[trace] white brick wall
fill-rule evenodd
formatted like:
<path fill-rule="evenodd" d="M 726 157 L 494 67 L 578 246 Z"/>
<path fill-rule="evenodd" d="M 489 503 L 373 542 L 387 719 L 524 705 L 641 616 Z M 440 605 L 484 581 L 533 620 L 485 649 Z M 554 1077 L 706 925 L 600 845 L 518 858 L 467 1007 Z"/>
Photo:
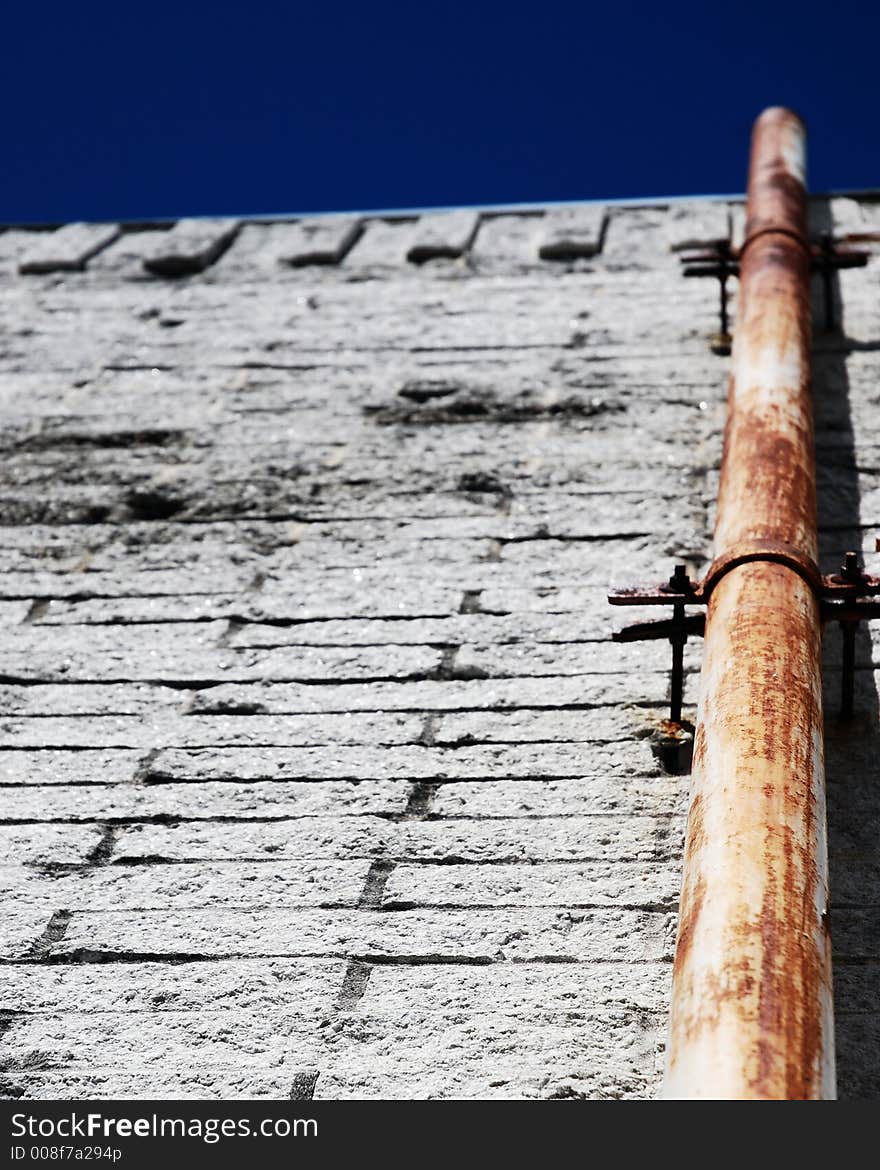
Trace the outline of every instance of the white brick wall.
<path fill-rule="evenodd" d="M 183 278 L 150 275 L 143 259 L 180 251 L 194 232 L 112 235 L 83 271 L 18 274 L 35 233 L 0 234 L 0 298 L 7 327 L 0 362 L 4 454 L 0 469 L 0 766 L 4 904 L 0 1000 L 0 1082 L 6 1096 L 645 1097 L 656 1092 L 661 1061 L 688 777 L 665 774 L 652 749 L 666 694 L 667 647 L 609 644 L 608 585 L 665 576 L 676 558 L 698 573 L 708 559 L 728 366 L 707 347 L 717 324 L 715 287 L 681 278 L 673 248 L 727 231 L 724 202 L 591 213 L 598 256 L 540 261 L 541 215 L 486 218 L 463 257 L 409 264 L 407 250 L 427 236 L 442 252 L 468 244 L 441 234 L 450 221 L 374 223 L 333 263 L 295 268 L 276 259 L 304 234 L 294 225 L 245 225 L 219 256 L 206 240 Z M 875 635 L 859 641 L 861 721 L 828 731 L 841 1093 L 872 1096 L 880 1086 L 880 876 Z M 817 338 L 816 380 L 824 552 L 831 565 L 846 547 L 872 548 L 880 501 L 877 448 L 878 268 L 841 275 L 846 337 Z M 687 700 L 696 700 L 699 646 L 690 647 Z M 838 657 L 834 631 L 827 640 L 830 702 Z"/>

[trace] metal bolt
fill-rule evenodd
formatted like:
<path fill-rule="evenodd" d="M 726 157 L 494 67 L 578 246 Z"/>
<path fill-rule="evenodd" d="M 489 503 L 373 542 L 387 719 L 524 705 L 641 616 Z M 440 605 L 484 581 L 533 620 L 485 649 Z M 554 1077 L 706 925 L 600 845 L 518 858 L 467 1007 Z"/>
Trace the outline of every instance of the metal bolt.
<path fill-rule="evenodd" d="M 687 593 L 691 591 L 691 581 L 685 564 L 676 564 L 673 573 L 668 582 L 668 587 L 670 591 L 681 593 Z"/>
<path fill-rule="evenodd" d="M 859 555 L 854 551 L 848 551 L 845 555 L 840 571 L 840 577 L 845 581 L 849 583 L 858 584 L 863 581 L 863 574 L 859 562 Z"/>

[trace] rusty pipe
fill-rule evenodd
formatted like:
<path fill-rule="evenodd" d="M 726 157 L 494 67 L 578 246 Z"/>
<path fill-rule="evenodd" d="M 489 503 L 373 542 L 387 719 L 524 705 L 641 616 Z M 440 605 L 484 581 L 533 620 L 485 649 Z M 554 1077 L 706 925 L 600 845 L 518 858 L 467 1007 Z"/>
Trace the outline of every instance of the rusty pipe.
<path fill-rule="evenodd" d="M 664 1097 L 692 1099 L 828 1099 L 835 1093 L 820 661 L 820 611 L 814 588 L 796 562 L 815 563 L 817 552 L 815 465 L 810 380 L 810 248 L 806 224 L 805 129 L 793 112 L 776 107 L 763 112 L 754 126 L 748 190 L 747 219 L 715 535 L 715 561 L 735 559 L 737 549 L 772 543 L 792 549 L 791 564 L 759 560 L 737 565 L 717 580 L 708 604 L 671 1004 Z"/>

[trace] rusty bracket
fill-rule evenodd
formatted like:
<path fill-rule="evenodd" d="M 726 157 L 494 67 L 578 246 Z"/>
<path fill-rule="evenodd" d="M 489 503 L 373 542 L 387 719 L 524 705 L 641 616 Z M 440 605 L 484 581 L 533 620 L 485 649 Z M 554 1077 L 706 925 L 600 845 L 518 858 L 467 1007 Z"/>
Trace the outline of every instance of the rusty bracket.
<path fill-rule="evenodd" d="M 812 249 L 812 270 L 821 276 L 823 288 L 824 316 L 824 327 L 826 332 L 834 332 L 838 325 L 833 286 L 834 273 L 839 270 L 866 266 L 870 254 L 865 251 L 838 247 L 831 233 L 825 232 L 820 237 L 818 242 Z"/>
<path fill-rule="evenodd" d="M 680 257 L 684 277 L 713 277 L 719 280 L 719 332 L 711 339 L 710 346 L 713 352 L 720 355 L 728 355 L 731 351 L 731 339 L 729 327 L 728 296 L 728 281 L 730 277 L 739 275 L 739 257 L 727 239 L 711 243 L 704 251 L 690 252 Z"/>
<path fill-rule="evenodd" d="M 672 647 L 672 661 L 670 677 L 670 722 L 681 723 L 684 692 L 683 651 L 689 636 L 703 636 L 705 625 L 705 614 L 687 615 L 685 605 L 700 604 L 702 599 L 697 595 L 698 585 L 690 579 L 685 565 L 677 564 L 667 582 L 657 585 L 637 586 L 609 593 L 608 600 L 611 605 L 671 605 L 673 609 L 672 618 L 653 622 L 636 623 L 612 634 L 613 640 L 619 642 L 668 639 Z"/>
<path fill-rule="evenodd" d="M 744 248 L 737 250 L 727 240 L 713 242 L 701 251 L 689 252 L 680 257 L 684 277 L 713 277 L 719 280 L 719 332 L 711 338 L 710 349 L 720 355 L 728 355 L 731 351 L 728 302 L 728 279 L 740 274 L 740 261 Z M 869 252 L 838 246 L 831 233 L 825 232 L 811 248 L 811 269 L 822 278 L 824 313 L 824 328 L 826 332 L 834 332 L 838 325 L 833 285 L 834 273 L 840 270 L 865 266 L 869 258 Z"/>
<path fill-rule="evenodd" d="M 686 606 L 705 605 L 721 577 L 739 565 L 760 560 L 785 565 L 800 575 L 812 588 L 820 603 L 823 622 L 839 622 L 843 639 L 840 717 L 846 719 L 853 715 L 856 630 L 860 622 L 880 617 L 880 578 L 864 573 L 856 552 L 848 552 L 838 572 L 824 577 L 810 558 L 791 547 L 774 542 L 750 542 L 732 549 L 715 561 L 702 580 L 695 581 L 689 576 L 685 565 L 676 564 L 672 575 L 665 583 L 634 586 L 608 593 L 609 604 L 617 606 L 672 606 L 672 617 L 658 621 L 635 623 L 611 634 L 615 642 L 668 639 L 672 647 L 672 663 L 670 677 L 670 721 L 680 724 L 684 693 L 683 649 L 689 637 L 701 637 L 705 629 L 705 614 L 686 614 Z"/>

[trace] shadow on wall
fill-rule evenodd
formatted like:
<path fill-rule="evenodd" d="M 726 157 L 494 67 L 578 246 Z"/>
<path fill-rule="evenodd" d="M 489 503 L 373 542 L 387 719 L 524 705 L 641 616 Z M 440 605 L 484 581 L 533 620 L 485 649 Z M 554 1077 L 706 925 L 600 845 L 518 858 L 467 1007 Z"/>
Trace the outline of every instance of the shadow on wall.
<path fill-rule="evenodd" d="M 850 720 L 840 720 L 841 638 L 838 626 L 830 625 L 825 632 L 823 664 L 835 995 L 838 1085 L 839 1098 L 880 1098 L 880 851 L 877 846 L 880 806 L 878 693 L 871 663 L 870 633 L 863 623 L 856 634 L 855 714 Z M 833 283 L 840 325 L 835 333 L 822 333 L 824 313 L 819 280 L 814 281 L 813 317 L 815 325 L 813 375 L 816 420 L 820 555 L 823 572 L 836 571 L 846 550 L 862 550 L 866 520 L 862 517 L 847 361 L 852 346 L 847 336 L 838 280 Z M 828 202 L 815 208 L 817 229 L 831 231 L 832 223 Z M 869 536 L 880 526 L 867 524 Z"/>

